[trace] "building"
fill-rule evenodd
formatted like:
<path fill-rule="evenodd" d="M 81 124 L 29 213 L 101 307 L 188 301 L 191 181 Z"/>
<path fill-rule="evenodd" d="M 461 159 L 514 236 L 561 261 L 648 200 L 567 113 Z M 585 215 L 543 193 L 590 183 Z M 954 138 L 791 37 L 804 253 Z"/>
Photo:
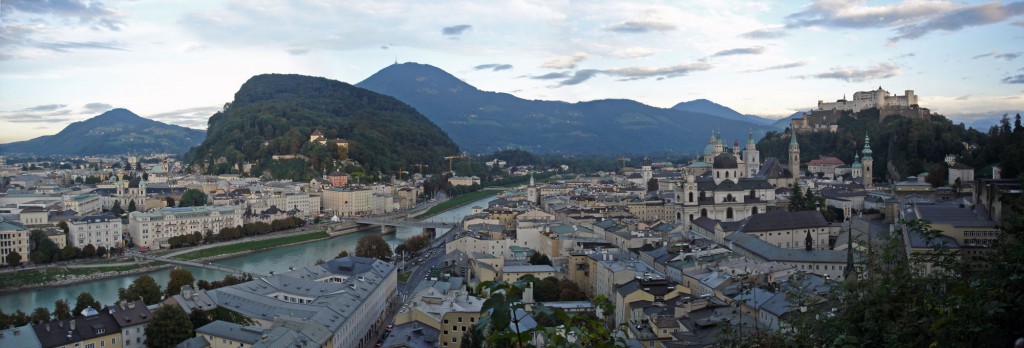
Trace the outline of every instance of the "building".
<path fill-rule="evenodd" d="M 762 262 L 776 262 L 793 267 L 797 270 L 829 277 L 830 279 L 843 280 L 847 266 L 851 261 L 860 262 L 859 254 L 850 249 L 844 250 L 816 249 L 792 249 L 780 247 L 762 240 L 750 234 L 742 232 L 734 232 L 725 238 L 731 250 L 751 260 Z"/>
<path fill-rule="evenodd" d="M 974 266 L 981 266 L 980 259 L 990 252 L 995 243 L 1003 233 L 996 222 L 988 217 L 984 207 L 953 203 L 912 203 L 911 212 L 903 217 L 908 220 L 919 219 L 927 221 L 932 228 L 940 231 L 948 246 L 959 251 L 961 257 L 966 260 Z M 903 235 L 909 253 L 930 249 L 922 236 L 915 231 L 908 231 Z"/>
<path fill-rule="evenodd" d="M 327 175 L 326 178 L 327 182 L 329 182 L 331 186 L 338 187 L 342 187 L 347 185 L 350 180 L 350 176 L 347 173 L 339 171 L 335 171 Z"/>
<path fill-rule="evenodd" d="M 836 169 L 845 165 L 843 161 L 835 157 L 823 156 L 823 157 L 809 161 L 808 164 L 808 171 L 813 174 L 821 174 L 827 178 L 834 178 L 836 175 Z"/>
<path fill-rule="evenodd" d="M 736 158 L 737 164 L 737 173 L 739 177 L 746 178 L 754 177 L 760 169 L 761 165 L 759 152 L 756 148 L 756 144 L 751 130 L 748 136 L 745 148 L 741 151 L 738 142 L 734 142 L 732 154 Z M 705 148 L 702 162 L 698 162 L 688 166 L 691 172 L 695 172 L 706 166 L 710 165 L 716 157 L 726 152 L 722 138 L 720 133 L 711 135 L 709 143 Z M 644 167 L 644 175 L 650 175 L 650 165 Z M 703 173 L 693 173 L 699 175 Z M 647 181 L 644 181 L 645 186 Z"/>
<path fill-rule="evenodd" d="M 29 257 L 29 230 L 23 224 L 13 221 L 5 220 L 0 217 L 0 263 L 7 264 L 7 256 L 12 252 L 17 252 L 22 258 L 22 262 L 26 262 Z"/>
<path fill-rule="evenodd" d="M 100 197 L 94 194 L 78 194 L 80 195 L 69 196 L 65 196 L 64 199 L 65 208 L 71 210 L 75 211 L 82 215 L 88 215 L 97 213 L 101 211 L 102 205 Z M 123 207 L 127 209 L 127 206 Z"/>
<path fill-rule="evenodd" d="M 145 330 L 147 326 L 152 319 L 152 313 L 142 300 L 138 300 L 133 302 L 122 301 L 112 306 L 105 308 L 105 311 L 110 314 L 114 318 L 121 330 L 121 340 L 125 348 L 138 347 L 145 347 L 146 335 Z"/>
<path fill-rule="evenodd" d="M 464 336 L 480 318 L 483 299 L 469 294 L 465 291 L 449 289 L 452 284 L 445 282 L 435 282 L 419 291 L 407 302 L 411 304 L 395 316 L 395 326 L 401 326 L 411 324 L 418 328 L 420 324 L 438 332 L 436 346 L 445 347 L 460 347 Z"/>
<path fill-rule="evenodd" d="M 368 188 L 346 187 L 333 187 L 323 191 L 322 197 L 323 203 L 323 210 L 341 216 L 357 216 L 372 215 L 374 207 L 372 201 L 374 197 L 374 191 Z"/>
<path fill-rule="evenodd" d="M 32 323 L 24 326 L 5 329 L 0 330 L 0 347 L 38 348 L 42 348 L 41 342 L 31 327 Z"/>
<path fill-rule="evenodd" d="M 36 226 L 49 225 L 49 213 L 47 209 L 36 206 L 29 206 L 24 208 L 23 208 L 19 214 L 19 219 L 21 223 L 27 226 Z"/>
<path fill-rule="evenodd" d="M 223 228 L 240 226 L 244 223 L 242 215 L 244 211 L 240 206 L 206 206 L 171 208 L 162 208 L 149 212 L 133 212 L 129 214 L 128 225 L 128 232 L 134 244 L 138 246 L 154 249 L 158 249 L 167 244 L 167 240 L 172 237 L 196 233 L 204 234 L 208 231 L 216 233 Z"/>
<path fill-rule="evenodd" d="M 67 320 L 59 320 L 36 324 L 32 324 L 32 329 L 35 333 L 42 347 L 46 348 L 67 347 L 94 348 L 121 348 L 123 343 L 121 329 L 113 315 L 105 311 L 98 311 L 88 306 L 79 315 Z"/>
<path fill-rule="evenodd" d="M 839 232 L 839 226 L 833 227 L 825 220 L 820 211 L 776 211 L 750 216 L 738 231 L 743 232 L 781 248 L 794 249 L 828 249 L 830 245 L 830 236 L 837 236 Z"/>
<path fill-rule="evenodd" d="M 293 332 L 293 342 L 278 341 L 279 346 L 301 346 L 346 348 L 351 347 L 365 347 L 377 338 L 373 333 L 385 325 L 388 314 L 396 299 L 397 278 L 396 267 L 381 260 L 359 257 L 345 257 L 332 260 L 317 266 L 310 266 L 284 273 L 210 291 L 209 295 L 218 306 L 230 309 L 256 322 L 259 327 L 272 331 L 282 327 Z"/>
<path fill-rule="evenodd" d="M 70 219 L 67 223 L 69 229 L 68 236 L 71 245 L 75 247 L 82 248 L 90 244 L 95 247 L 118 248 L 123 245 L 123 237 L 122 239 L 123 225 L 121 219 L 107 214 L 101 215 L 94 215 L 75 218 Z"/>
<path fill-rule="evenodd" d="M 742 178 L 736 157 L 728 153 L 722 153 L 714 158 L 711 171 L 698 178 L 688 172 L 683 181 L 675 191 L 675 221 L 688 229 L 693 220 L 704 217 L 726 221 L 738 221 L 755 214 L 762 213 L 775 204 L 775 188 L 764 178 Z"/>
<path fill-rule="evenodd" d="M 449 183 L 453 186 L 465 186 L 480 185 L 480 178 L 476 176 L 472 176 L 468 177 L 464 176 L 454 176 L 449 178 Z"/>
<path fill-rule="evenodd" d="M 971 167 L 960 163 L 956 163 L 948 168 L 948 185 L 955 186 L 958 181 L 961 188 L 973 185 L 975 170 Z"/>
<path fill-rule="evenodd" d="M 210 348 L 224 348 L 251 347 L 265 339 L 264 332 L 268 330 L 255 326 L 246 326 L 224 321 L 218 320 L 195 329 L 196 338 L 201 337 L 206 341 Z"/>
<path fill-rule="evenodd" d="M 532 275 L 538 279 L 543 279 L 549 277 L 555 277 L 559 274 L 558 270 L 551 266 L 541 264 L 543 265 L 512 265 L 501 267 L 501 280 L 509 283 L 514 282 L 520 278 L 528 275 Z"/>
<path fill-rule="evenodd" d="M 880 87 L 876 90 L 870 91 L 859 91 L 854 93 L 852 100 L 847 100 L 845 97 L 834 102 L 828 102 L 818 101 L 818 110 L 846 110 L 856 112 L 864 109 L 875 108 L 909 107 L 918 105 L 918 97 L 913 90 L 906 90 L 904 95 L 893 95 Z"/>

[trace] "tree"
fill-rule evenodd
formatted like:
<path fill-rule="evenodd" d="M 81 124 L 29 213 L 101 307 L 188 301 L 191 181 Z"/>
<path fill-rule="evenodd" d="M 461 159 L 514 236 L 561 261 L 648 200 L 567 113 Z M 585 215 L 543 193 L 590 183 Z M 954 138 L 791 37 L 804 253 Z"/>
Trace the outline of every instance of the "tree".
<path fill-rule="evenodd" d="M 170 272 L 170 278 L 165 291 L 167 297 L 170 297 L 179 294 L 182 286 L 187 285 L 194 288 L 194 278 L 191 272 L 183 268 L 176 268 Z"/>
<path fill-rule="evenodd" d="M 15 267 L 21 264 L 22 256 L 16 251 L 12 251 L 7 255 L 6 259 L 6 263 L 10 266 Z"/>
<path fill-rule="evenodd" d="M 136 301 L 141 299 L 147 305 L 157 304 L 161 299 L 161 291 L 160 287 L 156 282 L 154 278 L 148 275 L 143 275 L 136 279 L 129 285 L 127 289 L 122 288 L 118 290 L 118 296 L 119 300 L 128 301 Z"/>
<path fill-rule="evenodd" d="M 529 261 L 531 265 L 552 265 L 552 262 L 549 257 L 545 254 L 535 251 L 530 257 Z"/>
<path fill-rule="evenodd" d="M 96 251 L 97 251 L 95 246 L 91 244 L 87 244 L 86 246 L 82 248 L 82 256 L 86 258 L 90 258 L 96 256 Z"/>
<path fill-rule="evenodd" d="M 101 307 L 100 303 L 94 299 L 90 293 L 86 292 L 81 292 L 78 296 L 76 300 L 76 304 L 72 312 L 74 314 L 79 314 L 83 310 L 88 307 L 99 310 Z"/>
<path fill-rule="evenodd" d="M 35 308 L 30 316 L 31 321 L 38 323 L 46 322 L 50 321 L 51 314 L 47 308 L 43 307 Z"/>
<path fill-rule="evenodd" d="M 210 313 L 204 310 L 198 309 L 194 309 L 189 315 L 190 321 L 193 327 L 197 329 L 202 327 L 212 322 L 210 317 Z"/>
<path fill-rule="evenodd" d="M 358 240 L 355 250 L 355 255 L 357 256 L 381 259 L 386 261 L 391 259 L 393 252 L 385 240 L 379 235 L 369 235 L 363 237 Z"/>
<path fill-rule="evenodd" d="M 69 227 L 66 221 L 61 221 L 58 223 L 58 227 L 66 234 L 70 232 Z"/>
<path fill-rule="evenodd" d="M 178 203 L 178 207 L 183 207 L 202 206 L 207 204 L 207 195 L 202 191 L 198 189 L 187 189 L 184 193 Z"/>
<path fill-rule="evenodd" d="M 650 178 L 652 179 L 649 179 L 646 186 L 647 186 L 647 191 L 657 191 L 659 186 L 658 179 L 654 178 Z"/>
<path fill-rule="evenodd" d="M 54 311 L 52 314 L 54 320 L 63 320 L 70 319 L 72 316 L 69 305 L 66 301 L 62 299 L 57 299 L 54 304 Z"/>
<path fill-rule="evenodd" d="M 337 258 L 341 258 L 350 256 L 348 250 L 347 250 L 342 249 L 336 257 Z"/>
<path fill-rule="evenodd" d="M 188 314 L 187 314 L 179 307 L 175 305 L 162 305 L 153 312 L 153 319 L 145 329 L 146 339 L 144 343 L 146 347 L 157 348 L 171 348 L 193 336 L 193 326 Z"/>
<path fill-rule="evenodd" d="M 124 210 L 121 206 L 120 201 L 115 201 L 114 205 L 113 206 L 110 210 L 110 212 L 116 216 L 120 216 L 124 214 Z"/>
<path fill-rule="evenodd" d="M 106 256 L 108 252 L 107 248 L 101 246 L 96 248 L 96 256 L 103 257 L 105 257 Z"/>
<path fill-rule="evenodd" d="M 134 200 L 131 200 L 129 203 L 127 212 L 133 212 L 138 210 L 136 204 Z"/>
<path fill-rule="evenodd" d="M 176 207 L 174 198 L 170 196 L 166 196 L 165 199 L 165 206 L 168 207 Z"/>

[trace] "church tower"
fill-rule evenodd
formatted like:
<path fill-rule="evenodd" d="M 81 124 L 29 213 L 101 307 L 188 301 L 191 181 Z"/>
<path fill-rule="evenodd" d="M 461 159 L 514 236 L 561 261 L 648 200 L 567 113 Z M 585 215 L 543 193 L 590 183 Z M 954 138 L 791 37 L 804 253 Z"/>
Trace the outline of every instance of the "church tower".
<path fill-rule="evenodd" d="M 539 205 L 540 199 L 538 190 L 535 184 L 535 181 L 533 176 L 531 173 L 529 185 L 527 191 L 528 199 L 531 203 Z"/>
<path fill-rule="evenodd" d="M 869 142 L 870 142 L 869 137 L 865 134 L 865 141 L 861 159 L 862 169 L 863 183 L 865 188 L 869 188 L 873 187 L 873 160 L 871 156 L 872 152 Z"/>
<path fill-rule="evenodd" d="M 645 186 L 653 177 L 653 171 L 648 157 L 645 156 L 641 170 L 641 175 Z"/>
<path fill-rule="evenodd" d="M 749 134 L 745 149 L 744 148 L 742 158 L 746 163 L 747 177 L 753 177 L 756 175 L 760 168 L 759 152 L 756 148 L 756 144 L 753 137 L 751 129 Z"/>
<path fill-rule="evenodd" d="M 793 176 L 794 182 L 795 183 L 799 180 L 800 176 L 800 151 L 795 130 L 790 129 L 792 130 L 791 141 L 789 145 L 789 168 Z"/>
<path fill-rule="evenodd" d="M 855 154 L 855 158 L 852 165 L 851 176 L 853 179 L 862 177 L 862 165 L 860 162 L 860 156 L 859 154 Z"/>

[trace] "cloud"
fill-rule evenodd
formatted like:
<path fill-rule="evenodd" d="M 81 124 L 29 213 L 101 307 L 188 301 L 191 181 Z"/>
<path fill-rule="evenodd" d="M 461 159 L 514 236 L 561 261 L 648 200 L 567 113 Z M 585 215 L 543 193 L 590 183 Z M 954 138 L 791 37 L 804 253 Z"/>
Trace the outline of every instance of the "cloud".
<path fill-rule="evenodd" d="M 781 38 L 789 34 L 781 28 L 766 28 L 752 31 L 741 34 L 740 37 L 750 39 L 774 39 Z"/>
<path fill-rule="evenodd" d="M 627 81 L 651 78 L 662 79 L 683 76 L 695 71 L 701 71 L 711 69 L 711 64 L 704 62 L 696 62 L 665 67 L 644 67 L 640 66 L 612 69 L 601 70 L 595 69 L 586 69 L 577 71 L 571 76 L 560 82 L 556 87 L 561 86 L 576 85 L 586 81 L 600 74 L 619 77 L 621 81 Z"/>
<path fill-rule="evenodd" d="M 529 78 L 534 79 L 543 80 L 558 79 L 562 79 L 570 77 L 571 75 L 567 73 L 563 72 L 551 72 L 553 73 L 548 73 L 543 75 L 533 76 L 528 76 Z"/>
<path fill-rule="evenodd" d="M 476 70 L 487 70 L 498 71 L 509 70 L 513 68 L 513 66 L 509 64 L 485 64 L 481 65 L 478 65 L 473 68 Z"/>
<path fill-rule="evenodd" d="M 580 52 L 572 55 L 568 56 L 557 57 L 546 62 L 542 66 L 543 68 L 562 69 L 570 69 L 575 68 L 577 64 L 587 59 L 589 55 L 585 53 Z"/>
<path fill-rule="evenodd" d="M 765 48 L 760 46 L 754 46 L 756 47 L 739 48 L 724 50 L 714 53 L 711 57 L 717 57 L 735 55 L 755 55 L 763 53 L 765 50 Z"/>
<path fill-rule="evenodd" d="M 645 33 L 653 31 L 671 31 L 677 29 L 676 25 L 670 23 L 657 21 L 628 21 L 605 27 L 605 30 L 623 33 Z"/>
<path fill-rule="evenodd" d="M 842 80 L 848 82 L 862 82 L 870 80 L 881 79 L 897 76 L 903 71 L 897 66 L 890 63 L 882 63 L 875 66 L 863 69 L 854 67 L 836 67 L 831 69 L 831 71 L 803 77 L 809 77 L 821 79 L 833 79 Z"/>
<path fill-rule="evenodd" d="M 113 108 L 113 106 L 109 104 L 97 102 L 93 102 L 95 103 L 89 103 L 84 106 L 86 110 L 86 111 L 93 112 L 97 112 L 109 110 Z"/>
<path fill-rule="evenodd" d="M 673 66 L 652 68 L 653 67 L 633 67 L 605 70 L 601 71 L 606 74 L 628 78 L 641 79 L 651 77 L 675 77 L 682 76 L 695 71 L 702 71 L 710 69 L 712 65 L 705 62 L 695 62 Z"/>
<path fill-rule="evenodd" d="M 1017 74 L 1019 75 L 1008 76 L 1000 80 L 1004 83 L 1011 84 L 1024 84 L 1024 74 Z"/>
<path fill-rule="evenodd" d="M 573 76 L 558 83 L 558 85 L 561 86 L 577 85 L 590 79 L 595 76 L 601 72 L 600 70 L 592 69 L 583 69 L 575 72 Z"/>
<path fill-rule="evenodd" d="M 457 36 L 462 34 L 466 31 L 472 28 L 472 26 L 467 24 L 462 24 L 460 25 L 451 26 L 442 28 L 442 34 L 448 36 Z"/>
<path fill-rule="evenodd" d="M 63 108 L 67 106 L 66 104 L 48 104 L 44 105 L 40 105 L 26 108 L 21 111 L 31 112 L 52 111 Z"/>
<path fill-rule="evenodd" d="M 304 48 L 297 47 L 293 48 L 290 48 L 286 49 L 286 52 L 292 55 L 303 55 L 309 52 L 311 50 L 308 48 Z"/>
<path fill-rule="evenodd" d="M 87 49 L 109 50 L 128 51 L 122 45 L 121 43 L 115 41 L 105 42 L 70 42 L 63 41 L 59 42 L 42 42 L 35 44 L 35 46 L 41 48 L 57 52 L 66 52 L 74 50 Z"/>
<path fill-rule="evenodd" d="M 965 95 L 955 98 L 955 100 L 962 101 L 969 100 L 972 95 L 970 94 L 966 94 L 968 95 Z"/>
<path fill-rule="evenodd" d="M 613 56 L 623 58 L 637 58 L 646 57 L 652 55 L 657 52 L 655 50 L 643 47 L 628 47 L 614 50 L 611 54 Z"/>
<path fill-rule="evenodd" d="M 899 35 L 890 39 L 893 43 L 902 40 L 919 38 L 933 31 L 957 31 L 967 27 L 985 25 L 1000 22 L 1015 16 L 1024 15 L 1024 2 L 1017 2 L 1009 4 L 988 3 L 972 6 L 968 6 L 945 12 L 938 16 L 922 22 L 903 25 L 896 30 Z"/>
<path fill-rule="evenodd" d="M 192 128 L 207 129 L 209 117 L 215 113 L 222 110 L 222 106 L 201 106 L 182 109 L 145 116 L 148 118 L 166 123 Z"/>
<path fill-rule="evenodd" d="M 997 59 L 1003 59 L 1008 61 L 1013 60 L 1021 56 L 1021 53 L 1001 53 L 997 50 L 991 52 L 974 56 L 973 59 L 978 59 L 987 57 L 991 57 Z"/>
<path fill-rule="evenodd" d="M 795 62 L 770 66 L 765 68 L 749 70 L 743 72 L 761 72 L 775 70 L 780 70 L 801 67 L 807 65 L 807 62 L 803 61 L 799 61 Z"/>
<path fill-rule="evenodd" d="M 1020 20 L 1019 20 L 1012 23 L 1013 25 L 1020 26 L 1024 27 L 1024 19 Z"/>
<path fill-rule="evenodd" d="M 0 10 L 6 18 L 13 11 L 41 15 L 52 15 L 61 17 L 78 18 L 80 23 L 89 24 L 96 28 L 103 28 L 111 30 L 120 30 L 124 24 L 121 19 L 122 15 L 115 9 L 108 8 L 102 1 L 60 0 L 7 0 L 0 4 Z"/>
<path fill-rule="evenodd" d="M 907 1 L 894 4 L 871 6 L 864 1 L 830 0 L 817 0 L 802 11 L 785 16 L 786 29 L 794 29 L 808 27 L 847 28 L 892 28 L 897 34 L 889 39 L 890 45 L 902 40 L 916 39 L 935 31 L 953 32 L 969 27 L 998 23 L 1016 16 L 1024 15 L 1024 1 L 1006 4 L 996 3 L 989 3 L 974 5 L 967 5 L 943 1 Z"/>

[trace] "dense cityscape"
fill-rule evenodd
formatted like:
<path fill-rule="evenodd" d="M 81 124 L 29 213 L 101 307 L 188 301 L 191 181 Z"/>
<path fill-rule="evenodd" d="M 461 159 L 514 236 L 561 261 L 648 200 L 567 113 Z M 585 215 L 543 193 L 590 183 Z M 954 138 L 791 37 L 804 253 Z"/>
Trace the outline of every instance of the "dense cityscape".
<path fill-rule="evenodd" d="M 539 71 L 512 64 L 463 64 L 465 52 L 440 66 L 392 60 L 357 84 L 314 75 L 354 77 L 350 71 L 294 69 L 268 58 L 230 82 L 237 92 L 217 91 L 217 106 L 141 115 L 126 103 L 44 104 L 36 83 L 60 96 L 73 78 L 45 78 L 15 92 L 19 65 L 29 75 L 52 68 L 67 57 L 79 57 L 84 72 L 94 49 L 133 55 L 147 49 L 114 41 L 43 43 L 61 22 L 92 34 L 68 32 L 69 37 L 123 38 L 121 28 L 163 22 L 149 17 L 150 5 L 78 1 L 1 3 L 0 57 L 0 151 L 0 348 L 457 347 L 834 347 L 889 346 L 1024 347 L 1024 131 L 1019 70 L 976 70 L 995 82 L 960 91 L 904 65 L 884 63 L 873 69 L 834 67 L 831 72 L 788 77 L 807 85 L 784 93 L 765 85 L 750 93 L 742 82 L 724 99 L 747 110 L 787 110 L 748 115 L 702 97 L 663 108 L 651 95 L 682 94 L 692 74 L 731 74 L 715 63 L 738 56 L 776 54 L 772 45 L 716 50 L 693 62 L 666 67 L 576 68 L 591 63 L 660 56 L 635 45 L 628 54 L 575 53 L 544 61 Z M 1020 3 L 959 4 L 945 3 L 840 4 L 824 1 L 802 6 L 751 4 L 725 12 L 781 21 L 783 26 L 749 26 L 731 37 L 777 43 L 818 30 L 853 30 L 890 35 L 885 51 L 905 42 L 951 43 L 949 36 L 1023 25 Z M 723 8 L 606 3 L 577 7 L 592 16 L 567 22 L 586 28 L 592 19 L 640 6 L 645 20 L 611 22 L 593 28 L 624 48 L 617 35 L 708 33 L 682 24 L 691 12 L 719 16 Z M 356 13 L 393 19 L 394 9 L 437 11 L 419 4 L 331 5 L 216 3 L 241 13 L 225 21 L 236 24 L 310 6 L 340 19 Z M 223 19 L 189 3 L 177 23 L 210 42 L 226 39 L 204 31 L 225 26 Z M 438 46 L 473 44 L 474 36 L 499 33 L 482 22 L 433 28 Z M 168 82 L 168 95 L 136 96 L 131 83 L 117 77 L 105 83 L 145 105 L 196 97 Z M 399 51 L 404 34 L 363 29 L 375 50 Z M 611 93 L 606 99 L 559 95 L 586 82 Z M 738 74 L 761 74 L 816 66 L 815 59 L 748 70 Z M 1012 63 L 1021 53 L 995 51 L 957 58 Z M 557 84 L 506 91 L 494 85 L 525 80 Z M 70 92 L 92 101 L 107 98 L 99 85 Z M 304 59 L 317 49 L 290 43 L 286 54 Z M 219 60 L 218 48 L 191 46 L 183 50 Z M 761 97 L 814 106 L 789 109 L 767 101 L 742 103 Z M 987 37 L 971 45 L 1011 43 L 1021 37 Z M 479 78 L 478 73 L 502 74 L 518 67 L 517 77 Z M 212 74 L 200 90 L 229 83 Z M 540 15 L 542 4 L 525 11 L 513 5 L 505 11 Z M 162 62 L 169 69 L 183 71 L 189 62 Z M 912 53 L 897 58 L 939 65 Z M 303 25 L 287 22 L 280 30 L 294 33 Z M 523 19 L 542 27 L 558 21 Z M 648 89 L 653 82 L 681 91 Z M 636 90 L 607 87 L 636 82 Z M 469 80 L 500 92 L 480 91 Z M 174 29 L 157 37 L 177 38 Z M 51 61 L 31 68 L 32 59 Z"/>

